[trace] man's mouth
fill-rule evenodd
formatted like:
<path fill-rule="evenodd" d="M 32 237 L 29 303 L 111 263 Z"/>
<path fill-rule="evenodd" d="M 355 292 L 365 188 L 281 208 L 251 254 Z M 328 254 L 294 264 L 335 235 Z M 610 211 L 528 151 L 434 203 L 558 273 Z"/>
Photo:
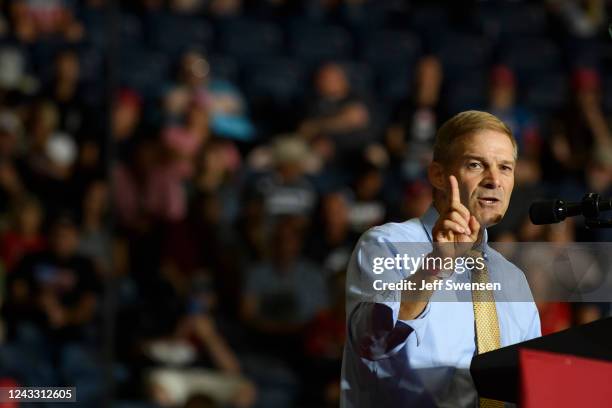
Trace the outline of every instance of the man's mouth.
<path fill-rule="evenodd" d="M 479 197 L 478 200 L 481 204 L 488 205 L 496 205 L 501 202 L 498 198 L 494 197 Z"/>

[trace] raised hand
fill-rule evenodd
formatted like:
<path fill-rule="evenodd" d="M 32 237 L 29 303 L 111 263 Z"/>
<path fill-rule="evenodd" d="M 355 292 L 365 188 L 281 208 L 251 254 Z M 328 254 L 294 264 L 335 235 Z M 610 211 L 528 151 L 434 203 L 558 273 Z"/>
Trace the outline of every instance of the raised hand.
<path fill-rule="evenodd" d="M 432 231 L 434 243 L 436 243 L 434 250 L 441 256 L 454 258 L 463 255 L 470 249 L 477 240 L 480 229 L 480 225 L 474 216 L 470 214 L 469 210 L 461 203 L 458 182 L 455 176 L 449 175 L 450 190 L 447 199 L 446 208 L 437 221 Z"/>

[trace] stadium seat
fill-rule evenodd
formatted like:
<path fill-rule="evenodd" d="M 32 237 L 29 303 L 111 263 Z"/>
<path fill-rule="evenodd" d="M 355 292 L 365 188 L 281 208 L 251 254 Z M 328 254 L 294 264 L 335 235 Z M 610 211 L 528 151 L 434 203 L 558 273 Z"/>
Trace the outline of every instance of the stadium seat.
<path fill-rule="evenodd" d="M 486 105 L 486 92 L 487 86 L 486 79 L 486 75 L 474 73 L 471 77 L 466 77 L 461 80 L 449 84 L 446 102 L 447 111 L 450 116 L 465 110 L 476 109 L 483 109 Z"/>
<path fill-rule="evenodd" d="M 352 38 L 346 30 L 338 26 L 309 26 L 299 25 L 293 27 L 291 31 L 291 51 L 293 55 L 307 64 L 313 66 L 327 60 L 350 59 L 353 46 Z"/>
<path fill-rule="evenodd" d="M 524 37 L 516 40 L 506 46 L 501 55 L 501 62 L 510 66 L 518 75 L 521 80 L 538 73 L 562 70 L 562 62 L 561 53 L 558 46 L 552 41 L 547 39 L 537 37 L 537 38 Z"/>
<path fill-rule="evenodd" d="M 213 34 L 212 28 L 207 22 L 202 19 L 185 15 L 159 14 L 149 18 L 147 22 L 147 29 L 151 44 L 154 48 L 171 56 L 175 57 L 188 50 L 198 50 L 204 52 L 210 51 L 212 46 Z"/>
<path fill-rule="evenodd" d="M 168 79 L 169 61 L 167 55 L 159 52 L 136 48 L 126 47 L 120 51 L 119 75 L 121 84 L 128 85 L 140 92 L 146 97 L 156 97 L 161 89 L 164 81 Z"/>
<path fill-rule="evenodd" d="M 223 79 L 227 80 L 231 82 L 237 82 L 239 75 L 239 67 L 236 61 L 230 57 L 221 55 L 214 54 L 206 57 L 210 65 L 211 75 L 216 78 Z"/>
<path fill-rule="evenodd" d="M 267 23 L 250 20 L 241 19 L 230 22 L 222 27 L 220 35 L 219 46 L 220 51 L 233 57 L 242 62 L 249 62 L 264 57 L 276 56 L 281 54 L 283 45 L 283 39 L 282 32 L 276 25 Z"/>
<path fill-rule="evenodd" d="M 378 95 L 393 104 L 406 97 L 412 81 L 414 67 L 422 52 L 421 42 L 417 36 L 407 31 L 391 30 L 382 30 L 371 34 L 363 43 L 361 59 L 368 64 L 375 72 L 375 82 Z"/>
<path fill-rule="evenodd" d="M 104 56 L 100 49 L 90 47 L 83 47 L 79 52 L 79 57 L 81 65 L 80 68 L 81 79 L 87 82 L 99 80 L 99 78 L 103 77 L 105 64 L 104 61 Z"/>
<path fill-rule="evenodd" d="M 252 63 L 245 67 L 244 72 L 244 81 L 247 94 L 250 99 L 268 99 L 280 104 L 293 102 L 295 98 L 303 92 L 303 88 L 305 77 L 300 64 L 298 62 L 284 58 L 273 58 Z"/>
<path fill-rule="evenodd" d="M 388 102 L 393 106 L 398 102 L 408 96 L 412 87 L 414 71 L 414 65 L 407 66 L 401 65 L 396 66 L 392 65 L 387 66 L 380 66 L 376 73 L 376 86 L 379 97 Z"/>
<path fill-rule="evenodd" d="M 393 30 L 382 30 L 373 33 L 367 37 L 362 46 L 362 59 L 376 68 L 392 65 L 400 65 L 407 66 L 413 64 L 417 59 L 421 53 L 421 44 L 418 38 L 410 32 Z"/>
<path fill-rule="evenodd" d="M 452 80 L 461 78 L 475 69 L 483 70 L 489 61 L 491 47 L 487 40 L 479 36 L 469 35 L 458 33 L 449 32 L 440 37 L 437 44 L 432 44 L 434 52 L 439 58 L 443 65 L 446 78 Z"/>
<path fill-rule="evenodd" d="M 558 73 L 552 73 L 530 78 L 526 84 L 525 89 L 525 105 L 534 111 L 540 113 L 551 113 L 563 108 L 567 101 L 568 93 L 568 83 L 565 75 Z"/>
<path fill-rule="evenodd" d="M 444 27 L 448 26 L 449 17 L 447 11 L 442 7 L 434 5 L 430 5 L 417 8 L 412 11 L 410 15 L 409 24 L 410 27 L 421 33 L 428 33 L 439 30 Z"/>
<path fill-rule="evenodd" d="M 341 61 L 340 64 L 345 71 L 349 79 L 349 81 L 353 90 L 362 95 L 369 95 L 373 94 L 374 80 L 374 74 L 368 65 L 360 62 L 350 61 Z"/>
<path fill-rule="evenodd" d="M 122 13 L 120 20 L 119 33 L 121 43 L 140 44 L 144 41 L 144 31 L 141 22 L 139 18 L 133 15 L 125 13 Z"/>
<path fill-rule="evenodd" d="M 547 19 L 544 7 L 536 4 L 526 4 L 506 2 L 495 2 L 491 3 L 483 3 L 480 15 L 482 24 L 486 32 L 493 37 L 501 37 L 506 38 L 520 36 L 531 36 L 544 33 L 547 27 L 546 23 Z"/>

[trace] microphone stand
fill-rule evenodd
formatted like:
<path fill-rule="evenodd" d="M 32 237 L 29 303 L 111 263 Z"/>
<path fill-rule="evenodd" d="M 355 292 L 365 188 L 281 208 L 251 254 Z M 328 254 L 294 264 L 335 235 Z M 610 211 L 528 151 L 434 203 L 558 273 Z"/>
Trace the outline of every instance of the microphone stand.
<path fill-rule="evenodd" d="M 586 227 L 590 229 L 601 228 L 612 228 L 612 220 L 608 219 L 603 219 L 599 218 L 600 214 L 599 204 L 600 202 L 600 195 L 596 193 L 587 193 L 583 198 L 581 204 L 585 221 Z"/>

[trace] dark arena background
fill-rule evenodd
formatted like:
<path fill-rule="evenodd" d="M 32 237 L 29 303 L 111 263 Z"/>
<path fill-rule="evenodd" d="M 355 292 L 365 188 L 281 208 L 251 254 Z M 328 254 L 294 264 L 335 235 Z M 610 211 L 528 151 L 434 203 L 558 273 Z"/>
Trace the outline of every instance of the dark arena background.
<path fill-rule="evenodd" d="M 553 226 L 533 226 L 528 220 L 528 205 L 534 198 L 559 196 L 576 201 L 587 191 L 612 196 L 612 41 L 608 32 L 612 4 L 603 0 L 491 1 L 313 0 L 8 0 L 0 2 L 0 280 L 1 290 L 0 387 L 76 387 L 77 406 L 135 408 L 176 407 L 338 407 L 340 391 L 340 368 L 345 337 L 344 286 L 346 264 L 359 235 L 372 226 L 419 216 L 430 206 L 432 192 L 426 176 L 436 129 L 453 114 L 468 109 L 489 110 L 510 125 L 519 145 L 514 196 L 505 221 L 489 231 L 491 241 L 552 242 L 611 241 L 611 230 L 589 230 L 573 219 Z M 608 303 L 539 303 L 543 335 L 610 315 Z M 52 403 L 8 401 L 2 407 L 57 406 Z"/>

